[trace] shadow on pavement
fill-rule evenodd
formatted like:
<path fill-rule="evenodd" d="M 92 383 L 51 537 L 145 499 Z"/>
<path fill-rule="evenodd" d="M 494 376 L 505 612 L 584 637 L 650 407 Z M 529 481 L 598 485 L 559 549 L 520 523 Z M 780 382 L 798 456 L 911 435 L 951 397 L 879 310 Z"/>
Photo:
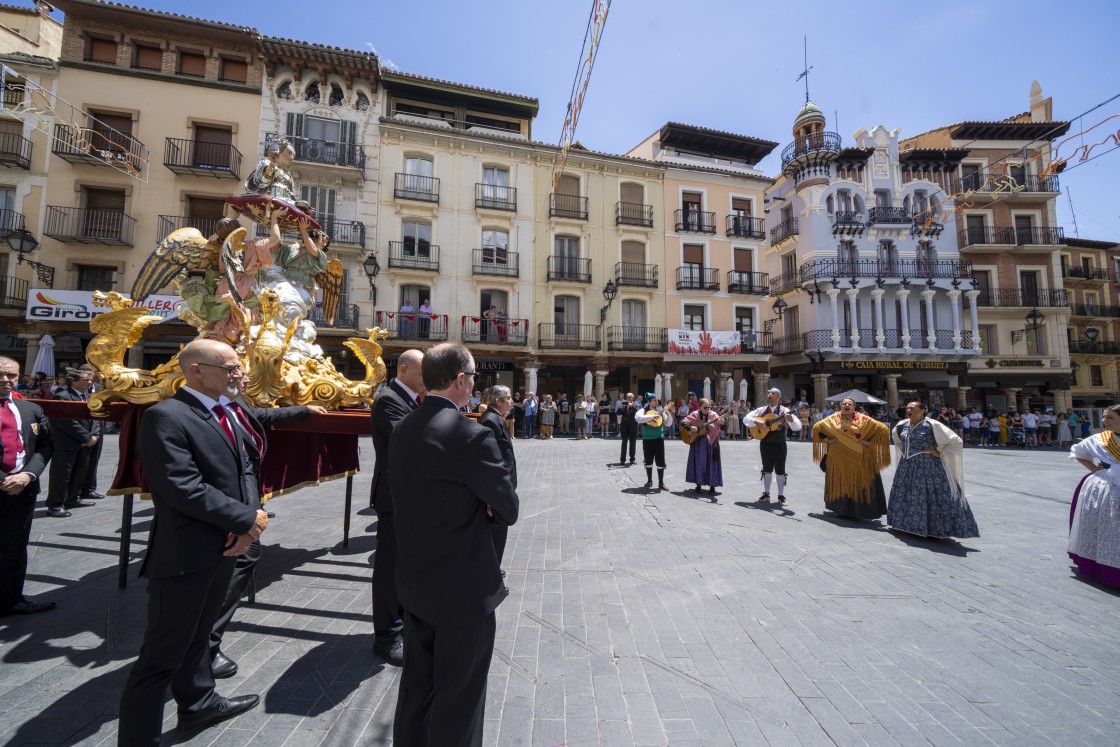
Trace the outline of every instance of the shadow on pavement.
<path fill-rule="evenodd" d="M 807 516 L 839 527 L 850 528 L 856 528 L 884 532 L 889 529 L 877 519 L 860 519 L 853 517 L 843 517 L 836 514 L 827 513 L 827 514 L 809 512 Z"/>
<path fill-rule="evenodd" d="M 322 643 L 291 663 L 288 667 L 268 689 L 263 698 L 265 712 L 312 717 L 328 712 L 345 703 L 364 681 L 386 670 L 396 670 L 371 654 L 372 633 L 348 635 L 326 634 L 321 636 Z"/>
<path fill-rule="evenodd" d="M 66 692 L 52 702 L 43 703 L 40 711 L 20 726 L 7 743 L 11 745 L 36 744 L 49 744 L 65 747 L 84 743 L 100 731 L 104 724 L 116 721 L 121 691 L 132 665 L 130 661 L 83 683 L 72 690 Z"/>
<path fill-rule="evenodd" d="M 763 511 L 780 516 L 787 517 L 796 516 L 794 511 L 773 501 L 765 503 L 761 503 L 757 502 L 735 502 L 734 505 L 746 508 Z"/>
<path fill-rule="evenodd" d="M 976 548 L 972 548 L 961 545 L 958 540 L 950 538 L 939 538 L 923 537 L 906 533 L 892 528 L 888 528 L 889 533 L 904 544 L 912 547 L 924 549 L 936 553 L 961 557 L 980 550 Z"/>

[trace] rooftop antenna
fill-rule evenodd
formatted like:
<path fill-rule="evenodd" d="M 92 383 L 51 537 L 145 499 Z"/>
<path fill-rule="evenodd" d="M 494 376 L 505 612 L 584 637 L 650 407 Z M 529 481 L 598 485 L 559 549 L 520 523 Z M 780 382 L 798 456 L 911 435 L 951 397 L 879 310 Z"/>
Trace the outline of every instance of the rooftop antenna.
<path fill-rule="evenodd" d="M 807 64 L 807 36 L 803 37 L 804 49 L 804 61 L 805 67 L 796 80 L 800 81 L 803 77 L 805 80 L 805 97 L 806 103 L 809 103 L 809 81 L 808 79 L 809 73 L 813 68 Z"/>
<path fill-rule="evenodd" d="M 1067 185 L 1065 191 L 1069 204 L 1073 221 L 1075 236 L 1079 239 L 1079 228 L 1075 213 L 1070 190 Z"/>

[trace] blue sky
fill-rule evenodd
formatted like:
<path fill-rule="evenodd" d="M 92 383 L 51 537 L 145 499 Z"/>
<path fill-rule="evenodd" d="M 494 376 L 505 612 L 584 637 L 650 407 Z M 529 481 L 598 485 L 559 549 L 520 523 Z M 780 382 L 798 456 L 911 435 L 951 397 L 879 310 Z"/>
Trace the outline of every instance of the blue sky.
<path fill-rule="evenodd" d="M 754 2 L 750 0 L 614 0 L 575 136 L 590 149 L 623 153 L 667 121 L 684 122 L 778 141 L 781 145 L 760 166 L 770 175 L 777 173 L 780 148 L 790 140 L 791 119 L 804 101 L 804 88 L 795 80 L 802 68 L 802 38 L 808 36 L 811 96 L 848 145 L 855 129 L 883 124 L 905 137 L 962 120 L 997 120 L 1028 110 L 1030 83 L 1036 78 L 1053 101 L 1055 119 L 1070 119 L 1120 94 L 1120 57 L 1113 37 L 1120 26 L 1120 3 L 1110 0 L 1072 0 L 1062 3 L 1031 0 L 945 0 L 939 3 L 878 2 Z M 382 60 L 408 72 L 533 96 L 541 102 L 533 137 L 548 142 L 558 142 L 592 0 L 436 2 L 383 2 L 379 0 L 337 0 L 325 4 L 272 0 L 268 14 L 256 11 L 260 4 L 209 0 L 132 1 L 137 5 L 255 27 L 262 33 L 354 49 L 375 48 Z M 1120 242 L 1120 191 L 1109 177 L 1120 172 L 1120 150 L 1066 170 L 1058 203 L 1059 224 L 1075 236 L 1071 199 L 1080 237 Z M 1120 97 L 1073 126 L 1074 133 L 1120 112 Z M 1120 116 L 1098 130 L 1120 131 Z"/>

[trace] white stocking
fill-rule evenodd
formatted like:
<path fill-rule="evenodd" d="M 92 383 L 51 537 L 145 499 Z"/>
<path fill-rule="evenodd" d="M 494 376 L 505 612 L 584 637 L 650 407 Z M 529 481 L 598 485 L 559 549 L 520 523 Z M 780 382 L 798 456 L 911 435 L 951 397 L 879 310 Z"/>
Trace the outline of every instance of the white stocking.
<path fill-rule="evenodd" d="M 764 492 L 768 494 L 770 491 L 771 483 L 773 474 L 769 472 L 764 472 L 762 476 L 764 485 Z"/>
<path fill-rule="evenodd" d="M 778 494 L 779 496 L 783 496 L 787 478 L 787 475 L 783 474 L 776 475 Z"/>

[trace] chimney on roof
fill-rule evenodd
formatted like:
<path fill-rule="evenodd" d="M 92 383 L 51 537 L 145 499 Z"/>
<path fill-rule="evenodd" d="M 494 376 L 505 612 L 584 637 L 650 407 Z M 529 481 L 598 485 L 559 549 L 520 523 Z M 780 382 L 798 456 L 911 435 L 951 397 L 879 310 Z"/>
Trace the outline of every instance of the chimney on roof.
<path fill-rule="evenodd" d="M 51 5 L 43 0 L 34 0 L 35 7 L 39 14 L 44 17 L 49 17 L 50 13 L 56 9 Z"/>
<path fill-rule="evenodd" d="M 1048 122 L 1053 121 L 1052 104 L 1052 98 L 1048 97 L 1043 97 L 1042 89 L 1038 81 L 1033 80 L 1030 90 L 1030 107 L 1031 121 L 1038 122 Z"/>

